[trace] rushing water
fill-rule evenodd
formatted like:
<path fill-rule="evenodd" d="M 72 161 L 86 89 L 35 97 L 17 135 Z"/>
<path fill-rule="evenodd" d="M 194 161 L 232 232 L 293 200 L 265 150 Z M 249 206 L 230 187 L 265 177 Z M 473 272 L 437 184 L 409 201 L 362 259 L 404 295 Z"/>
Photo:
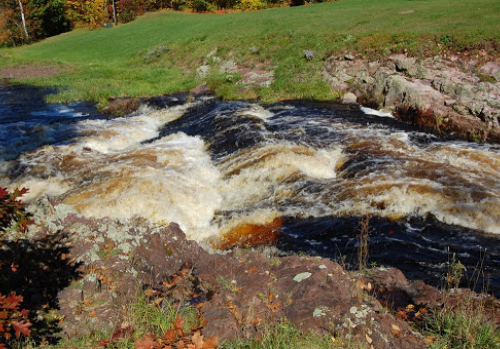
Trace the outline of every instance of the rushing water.
<path fill-rule="evenodd" d="M 158 98 L 129 117 L 108 119 L 87 105 L 44 105 L 40 92 L 32 88 L 5 85 L 0 88 L 0 185 L 11 187 L 25 186 L 30 188 L 30 199 L 45 193 L 73 206 L 83 214 L 96 217 L 107 216 L 125 220 L 140 216 L 157 223 L 178 222 L 190 238 L 216 246 L 257 241 L 276 244 L 283 251 L 298 251 L 353 262 L 357 251 L 357 231 L 360 219 L 367 214 L 371 215 L 370 253 L 372 262 L 399 267 L 412 277 L 438 284 L 453 253 L 472 272 L 476 263 L 482 259 L 494 292 L 500 288 L 500 248 L 497 237 L 500 231 L 500 150 L 498 146 L 445 141 L 389 117 L 365 114 L 358 109 L 325 104 L 287 102 L 266 106 L 245 102 L 222 102 L 208 98 L 189 103 L 172 103 L 173 97 Z"/>

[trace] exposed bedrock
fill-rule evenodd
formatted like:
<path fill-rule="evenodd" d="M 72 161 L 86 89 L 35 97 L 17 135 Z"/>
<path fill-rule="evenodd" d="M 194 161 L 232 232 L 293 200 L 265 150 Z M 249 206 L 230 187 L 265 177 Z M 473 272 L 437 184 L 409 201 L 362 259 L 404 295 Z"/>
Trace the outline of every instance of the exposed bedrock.
<path fill-rule="evenodd" d="M 462 137 L 477 141 L 500 142 L 500 62 L 454 56 L 419 59 L 401 54 L 393 54 L 384 60 L 370 61 L 361 58 L 332 56 L 324 63 L 323 76 L 334 89 L 343 93 L 355 93 L 359 102 L 370 104 L 374 107 L 390 110 L 404 120 L 434 128 L 439 132 L 454 133 Z"/>

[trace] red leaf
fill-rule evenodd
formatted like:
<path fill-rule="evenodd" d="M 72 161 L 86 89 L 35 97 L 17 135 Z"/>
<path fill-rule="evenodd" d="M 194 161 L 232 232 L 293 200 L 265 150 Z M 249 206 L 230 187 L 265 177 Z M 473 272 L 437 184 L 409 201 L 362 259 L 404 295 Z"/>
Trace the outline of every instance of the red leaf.
<path fill-rule="evenodd" d="M 21 333 L 26 336 L 29 336 L 31 332 L 32 331 L 28 329 L 33 325 L 29 322 L 22 322 L 12 321 L 12 326 L 13 326 L 15 330 L 15 335 L 18 339 Z"/>
<path fill-rule="evenodd" d="M 134 331 L 131 326 L 127 326 L 123 328 L 121 328 L 115 331 L 112 337 L 112 341 L 115 341 L 121 338 L 123 338 L 132 334 Z"/>
<path fill-rule="evenodd" d="M 181 335 L 183 332 L 183 321 L 181 317 L 179 316 L 178 315 L 176 319 L 173 323 L 175 331 L 176 330 L 181 331 Z"/>
<path fill-rule="evenodd" d="M 106 345 L 110 343 L 113 341 L 109 340 L 101 340 L 96 343 L 101 347 L 103 347 L 108 346 Z"/>
<path fill-rule="evenodd" d="M 155 344 L 155 343 L 151 338 L 146 336 L 142 339 L 137 339 L 134 346 L 135 349 L 152 349 Z"/>
<path fill-rule="evenodd" d="M 164 337 L 167 342 L 169 343 L 173 343 L 175 342 L 177 337 L 175 331 L 171 329 L 167 330 Z"/>

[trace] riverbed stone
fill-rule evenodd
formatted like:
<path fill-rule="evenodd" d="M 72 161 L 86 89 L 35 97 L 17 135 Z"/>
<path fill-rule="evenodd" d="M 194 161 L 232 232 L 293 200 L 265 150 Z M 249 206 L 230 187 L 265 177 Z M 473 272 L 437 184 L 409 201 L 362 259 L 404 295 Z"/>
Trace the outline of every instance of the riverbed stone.
<path fill-rule="evenodd" d="M 344 94 L 342 101 L 343 104 L 355 104 L 357 101 L 357 96 L 353 93 L 351 92 L 347 92 L 349 93 Z"/>

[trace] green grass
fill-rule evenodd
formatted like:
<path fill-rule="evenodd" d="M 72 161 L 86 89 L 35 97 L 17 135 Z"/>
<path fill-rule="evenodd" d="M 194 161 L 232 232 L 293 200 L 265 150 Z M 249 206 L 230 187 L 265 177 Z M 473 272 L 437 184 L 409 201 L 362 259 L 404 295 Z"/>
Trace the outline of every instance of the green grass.
<path fill-rule="evenodd" d="M 309 98 L 321 100 L 334 98 L 332 91 L 321 78 L 323 59 L 331 52 L 353 50 L 371 56 L 405 49 L 417 55 L 437 51 L 446 46 L 460 49 L 480 46 L 487 41 L 500 41 L 500 2 L 495 0 L 342 0 L 336 2 L 290 8 L 271 9 L 255 12 L 218 15 L 165 12 L 148 14 L 130 23 L 113 28 L 90 31 L 76 30 L 26 47 L 0 50 L 0 67 L 24 64 L 48 64 L 64 68 L 63 72 L 56 78 L 30 79 L 25 82 L 41 85 L 69 87 L 50 99 L 64 101 L 79 99 L 102 101 L 111 96 L 147 96 L 189 90 L 202 81 L 195 76 L 195 69 L 202 64 L 207 54 L 217 48 L 217 56 L 223 59 L 231 58 L 241 65 L 250 66 L 264 62 L 275 68 L 275 81 L 270 88 L 260 88 L 245 92 L 238 91 L 241 86 L 231 81 L 222 81 L 215 76 L 208 79 L 218 95 L 224 98 L 257 98 L 268 102 L 282 98 Z M 144 58 L 148 51 L 160 45 L 168 46 L 169 51 L 158 58 L 148 62 Z M 316 55 L 310 62 L 304 58 L 303 49 L 316 51 Z M 254 53 L 248 49 L 252 46 L 258 47 L 260 52 Z"/>
<path fill-rule="evenodd" d="M 241 340 L 221 343 L 220 349 L 322 349 L 326 348 L 337 349 L 361 349 L 366 348 L 365 344 L 358 340 L 348 339 L 341 337 L 335 337 L 327 335 L 323 336 L 309 332 L 305 332 L 298 329 L 289 322 L 285 321 L 279 324 L 267 327 L 263 333 L 262 337 L 257 340 Z"/>

